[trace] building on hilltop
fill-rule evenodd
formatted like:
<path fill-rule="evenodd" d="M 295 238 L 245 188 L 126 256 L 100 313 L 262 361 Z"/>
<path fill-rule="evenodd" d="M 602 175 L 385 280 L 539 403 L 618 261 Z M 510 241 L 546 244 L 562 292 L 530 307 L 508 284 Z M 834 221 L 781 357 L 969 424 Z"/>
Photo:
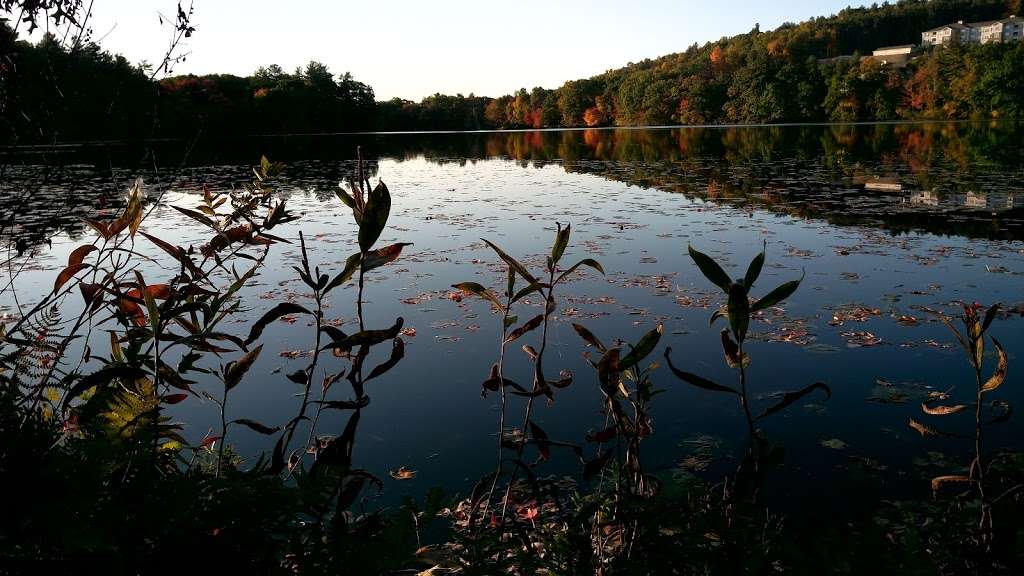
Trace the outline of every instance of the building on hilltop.
<path fill-rule="evenodd" d="M 874 50 L 871 58 L 879 63 L 888 65 L 894 68 L 905 68 L 916 52 L 916 46 L 912 45 L 904 45 L 902 46 L 885 47 Z"/>
<path fill-rule="evenodd" d="M 945 45 L 958 43 L 963 44 L 979 44 L 1011 42 L 1024 40 L 1024 19 L 1012 15 L 1008 18 L 999 20 L 969 23 L 959 22 L 942 26 L 922 33 L 922 45 L 927 46 Z"/>

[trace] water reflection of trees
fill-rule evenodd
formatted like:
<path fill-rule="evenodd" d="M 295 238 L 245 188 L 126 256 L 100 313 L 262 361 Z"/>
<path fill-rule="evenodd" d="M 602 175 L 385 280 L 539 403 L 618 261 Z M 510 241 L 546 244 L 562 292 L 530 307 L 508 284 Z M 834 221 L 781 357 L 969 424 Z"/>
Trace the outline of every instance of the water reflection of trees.
<path fill-rule="evenodd" d="M 362 145 L 368 156 L 402 161 L 424 158 L 436 163 L 460 165 L 480 159 L 505 158 L 525 167 L 559 163 L 566 170 L 715 201 L 742 202 L 803 217 L 821 217 L 838 224 L 854 223 L 879 225 L 898 231 L 920 229 L 938 233 L 988 237 L 1021 238 L 1019 199 L 1024 188 L 1021 125 L 1014 123 L 974 123 L 612 129 L 286 137 L 237 140 L 207 139 L 185 149 L 178 143 L 149 143 L 154 156 L 171 166 L 187 161 L 188 166 L 175 170 L 155 171 L 152 164 L 138 165 L 139 145 L 130 143 L 60 150 L 46 167 L 7 152 L 0 162 L 19 169 L 8 171 L 0 185 L 0 205 L 5 215 L 32 215 L 4 228 L 3 236 L 29 245 L 38 244 L 60 229 L 73 234 L 81 230 L 80 218 L 103 205 L 105 195 L 117 196 L 118 185 L 139 174 L 162 188 L 184 190 L 224 184 L 246 177 L 249 164 L 263 154 L 288 163 L 284 187 L 313 192 L 320 199 L 332 198 L 336 183 L 352 176 L 351 150 Z M 27 210 L 7 205 L 18 187 L 34 185 L 43 174 L 48 190 L 33 197 Z M 898 193 L 864 192 L 863 185 L 879 177 L 902 185 Z M 65 208 L 59 215 L 52 212 L 55 204 Z"/>

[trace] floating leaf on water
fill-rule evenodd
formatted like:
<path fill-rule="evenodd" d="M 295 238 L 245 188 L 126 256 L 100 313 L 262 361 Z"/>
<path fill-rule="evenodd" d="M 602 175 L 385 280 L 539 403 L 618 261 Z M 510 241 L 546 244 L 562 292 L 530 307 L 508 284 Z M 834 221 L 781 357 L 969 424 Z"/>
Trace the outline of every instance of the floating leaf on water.
<path fill-rule="evenodd" d="M 940 406 L 930 406 L 926 403 L 922 403 L 921 407 L 923 412 L 930 415 L 939 416 L 956 414 L 968 408 L 968 405 Z"/>
<path fill-rule="evenodd" d="M 931 481 L 931 486 L 933 491 L 938 491 L 944 486 L 950 484 L 961 484 L 973 482 L 969 477 L 963 475 L 946 475 L 933 478 Z"/>
<path fill-rule="evenodd" d="M 835 450 L 842 450 L 846 448 L 847 444 L 843 441 L 836 438 L 831 438 L 833 439 L 821 440 L 819 444 L 823 447 L 828 448 Z"/>
<path fill-rule="evenodd" d="M 410 480 L 416 477 L 417 473 L 418 472 L 408 469 L 402 465 L 399 469 L 395 470 L 389 471 L 389 475 L 396 480 Z"/>

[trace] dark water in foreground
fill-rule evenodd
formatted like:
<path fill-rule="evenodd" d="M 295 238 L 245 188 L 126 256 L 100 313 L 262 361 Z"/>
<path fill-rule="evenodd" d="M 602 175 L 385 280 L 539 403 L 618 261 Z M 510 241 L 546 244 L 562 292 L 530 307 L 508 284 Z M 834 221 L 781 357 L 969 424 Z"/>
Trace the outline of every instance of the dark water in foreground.
<path fill-rule="evenodd" d="M 563 290 L 549 347 L 548 371 L 572 370 L 577 381 L 534 415 L 549 436 L 581 443 L 603 424 L 598 386 L 569 323 L 582 323 L 605 340 L 635 340 L 662 321 L 677 366 L 722 382 L 734 382 L 707 317 L 722 301 L 685 253 L 688 242 L 712 255 L 738 276 L 766 240 L 769 260 L 755 295 L 807 271 L 798 294 L 752 326 L 750 382 L 758 397 L 824 380 L 835 393 L 827 404 L 814 397 L 763 424 L 767 436 L 785 446 L 784 490 L 812 503 L 816 494 L 848 494 L 875 500 L 911 490 L 927 491 L 927 479 L 961 460 L 958 446 L 921 438 L 906 425 L 930 391 L 970 394 L 972 373 L 947 330 L 927 310 L 957 311 L 961 302 L 1003 303 L 1010 311 L 991 328 L 1010 354 L 1010 376 L 1000 396 L 1016 403 L 1024 398 L 1016 368 L 1024 350 L 1024 164 L 1021 128 L 1015 125 L 944 124 L 801 127 L 580 131 L 345 137 L 302 137 L 202 144 L 185 156 L 180 146 L 86 148 L 44 156 L 7 154 L 0 184 L 4 217 L 10 217 L 15 193 L 31 188 L 34 197 L 3 233 L 28 251 L 14 265 L 25 270 L 16 280 L 21 306 L 49 289 L 72 248 L 93 239 L 78 218 L 99 211 L 140 173 L 163 202 L 194 208 L 203 184 L 220 191 L 249 177 L 248 166 L 263 153 L 289 164 L 277 187 L 304 218 L 278 234 L 294 240 L 301 228 L 309 241 L 312 261 L 337 272 L 355 249 L 352 219 L 332 191 L 353 169 L 354 145 L 362 145 L 394 196 L 392 219 L 380 242 L 413 242 L 399 261 L 375 274 L 368 286 L 369 325 L 389 325 L 397 315 L 415 330 L 402 363 L 367 389 L 372 403 L 363 411 L 355 457 L 357 464 L 386 479 L 386 500 L 438 486 L 463 492 L 492 467 L 497 396 L 481 399 L 480 386 L 497 354 L 497 319 L 481 301 L 452 301 L 450 285 L 464 280 L 499 285 L 497 260 L 480 238 L 494 241 L 540 270 L 557 221 L 574 225 L 568 260 L 590 255 L 605 265 L 606 277 L 587 271 Z M 685 386 L 661 368 L 655 372 L 654 435 L 644 444 L 648 469 L 692 473 L 716 480 L 742 455 L 745 426 L 736 401 Z M 303 322 L 277 322 L 264 333 L 265 353 L 234 397 L 229 415 L 280 425 L 296 413 L 299 401 L 284 375 L 304 367 L 313 331 Z M 291 269 L 298 257 L 294 246 L 280 245 L 245 298 L 253 317 L 231 328 L 241 336 L 260 313 L 282 300 L 303 298 L 303 288 Z M 191 221 L 162 205 L 142 229 L 182 245 L 209 240 Z M 199 439 L 219 420 L 216 406 L 192 398 L 174 408 L 190 439 Z M 335 291 L 326 315 L 341 324 L 354 320 L 354 289 Z M 238 428 L 229 440 L 246 456 L 270 449 L 272 440 Z M 1021 421 L 1013 420 L 992 432 L 992 445 L 1021 449 Z M 541 473 L 572 474 L 580 468 L 565 454 L 542 466 Z M 508 371 L 527 381 L 528 359 L 513 345 Z M 339 433 L 348 415 L 324 413 L 320 432 Z M 413 481 L 392 481 L 386 473 L 403 466 L 419 472 Z M 4 291 L 0 313 L 18 313 L 10 291 Z M 173 275 L 173 269 L 149 266 L 147 279 Z M 142 241 L 137 249 L 158 256 Z"/>

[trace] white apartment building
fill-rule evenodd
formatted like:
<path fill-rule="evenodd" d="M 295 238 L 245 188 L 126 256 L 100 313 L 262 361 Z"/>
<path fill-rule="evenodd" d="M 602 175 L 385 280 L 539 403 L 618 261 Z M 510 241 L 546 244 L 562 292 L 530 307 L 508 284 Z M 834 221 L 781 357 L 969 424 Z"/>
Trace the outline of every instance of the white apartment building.
<path fill-rule="evenodd" d="M 959 22 L 942 26 L 922 33 L 922 45 L 945 45 L 954 43 L 971 44 L 980 44 L 1009 42 L 1024 40 L 1024 19 L 1013 15 L 1006 19 L 982 22 L 969 23 Z"/>

